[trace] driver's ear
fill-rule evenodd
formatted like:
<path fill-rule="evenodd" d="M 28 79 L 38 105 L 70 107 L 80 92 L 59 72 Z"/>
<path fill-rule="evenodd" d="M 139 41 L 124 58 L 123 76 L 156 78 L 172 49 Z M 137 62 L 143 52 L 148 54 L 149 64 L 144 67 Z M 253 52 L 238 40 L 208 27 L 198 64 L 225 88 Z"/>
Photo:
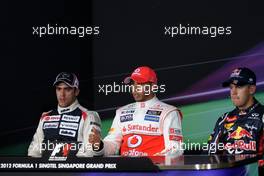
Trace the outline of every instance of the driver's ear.
<path fill-rule="evenodd" d="M 250 85 L 249 90 L 249 91 L 251 95 L 255 94 L 256 90 L 256 86 L 254 85 Z"/>
<path fill-rule="evenodd" d="M 75 88 L 75 96 L 78 96 L 80 91 L 78 88 Z"/>

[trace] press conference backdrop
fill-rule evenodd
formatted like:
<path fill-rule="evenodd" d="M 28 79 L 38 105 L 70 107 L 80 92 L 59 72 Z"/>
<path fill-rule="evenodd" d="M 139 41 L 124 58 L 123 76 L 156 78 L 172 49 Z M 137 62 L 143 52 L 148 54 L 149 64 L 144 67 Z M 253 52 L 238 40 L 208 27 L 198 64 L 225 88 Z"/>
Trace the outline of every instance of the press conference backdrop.
<path fill-rule="evenodd" d="M 158 75 L 159 83 L 166 85 L 166 91 L 157 95 L 160 99 L 181 109 L 183 113 L 183 132 L 185 142 L 205 142 L 217 119 L 221 114 L 232 109 L 232 104 L 228 97 L 228 89 L 221 89 L 221 83 L 235 67 L 246 66 L 254 70 L 258 78 L 258 92 L 256 96 L 263 104 L 263 55 L 264 27 L 262 14 L 254 9 L 255 7 L 247 4 L 237 3 L 226 5 L 211 5 L 195 2 L 157 1 L 137 1 L 125 2 L 120 0 L 112 2 L 99 0 L 86 3 L 80 1 L 70 2 L 61 0 L 57 1 L 39 1 L 15 2 L 4 2 L 7 7 L 3 9 L 5 30 L 2 40 L 6 44 L 2 50 L 4 61 L 1 65 L 1 77 L 2 89 L 0 136 L 10 140 L 1 142 L 0 155 L 24 155 L 37 126 L 40 115 L 43 111 L 47 111 L 56 106 L 55 92 L 52 84 L 56 75 L 62 71 L 69 71 L 74 72 L 79 76 L 81 93 L 79 99 L 82 104 L 88 108 L 99 112 L 103 125 L 103 135 L 106 135 L 114 117 L 116 108 L 134 101 L 129 93 L 111 93 L 107 95 L 99 91 L 99 85 L 113 85 L 113 83 L 122 84 L 123 79 L 127 76 L 138 66 L 147 65 L 155 69 Z M 62 26 L 98 26 L 100 34 L 96 35 L 83 37 L 62 35 L 58 36 L 53 35 L 40 37 L 33 34 L 33 27 L 49 25 Z M 181 26 L 218 27 L 231 27 L 231 34 L 213 37 L 209 35 L 180 35 L 172 37 L 166 34 L 165 28 Z"/>

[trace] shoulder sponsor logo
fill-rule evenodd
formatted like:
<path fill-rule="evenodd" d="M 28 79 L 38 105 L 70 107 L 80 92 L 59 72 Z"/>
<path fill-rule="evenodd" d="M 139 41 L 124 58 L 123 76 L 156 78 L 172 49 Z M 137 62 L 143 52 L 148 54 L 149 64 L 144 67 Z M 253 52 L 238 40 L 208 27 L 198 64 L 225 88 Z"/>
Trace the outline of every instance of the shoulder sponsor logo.
<path fill-rule="evenodd" d="M 52 123 L 44 123 L 43 128 L 44 129 L 54 128 L 58 128 L 58 124 L 60 124 L 58 122 L 54 122 Z"/>
<path fill-rule="evenodd" d="M 159 122 L 159 116 L 157 116 L 145 115 L 144 120 L 148 121 Z"/>
<path fill-rule="evenodd" d="M 75 137 L 76 135 L 76 131 L 72 130 L 62 129 L 60 129 L 59 134 L 65 136 Z"/>
<path fill-rule="evenodd" d="M 125 122 L 134 120 L 133 119 L 133 114 L 126 114 L 128 115 L 124 115 L 120 116 L 120 122 Z"/>
<path fill-rule="evenodd" d="M 161 115 L 162 111 L 152 110 L 148 110 L 146 114 L 152 115 L 159 116 Z"/>
<path fill-rule="evenodd" d="M 60 124 L 60 128 L 70 129 L 77 130 L 79 126 L 79 124 L 77 123 L 71 123 L 65 122 L 61 122 Z"/>
<path fill-rule="evenodd" d="M 62 120 L 66 121 L 75 122 L 79 122 L 80 116 L 64 115 L 62 116 Z"/>
<path fill-rule="evenodd" d="M 45 116 L 44 121 L 59 121 L 60 119 L 60 115 L 54 115 L 50 116 Z"/>
<path fill-rule="evenodd" d="M 170 128 L 169 130 L 169 134 L 171 134 L 174 135 L 172 134 L 177 135 L 181 135 L 182 134 L 181 129 L 175 128 Z"/>
<path fill-rule="evenodd" d="M 161 110 L 164 110 L 164 106 L 160 104 L 158 104 L 153 106 L 152 105 L 151 109 L 159 110 L 163 111 Z"/>

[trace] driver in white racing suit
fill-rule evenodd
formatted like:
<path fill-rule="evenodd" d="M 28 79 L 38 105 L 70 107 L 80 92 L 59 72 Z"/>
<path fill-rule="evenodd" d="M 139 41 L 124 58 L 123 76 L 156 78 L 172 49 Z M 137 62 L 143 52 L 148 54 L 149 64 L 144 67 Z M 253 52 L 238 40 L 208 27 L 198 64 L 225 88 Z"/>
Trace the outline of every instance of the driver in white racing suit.
<path fill-rule="evenodd" d="M 104 139 L 100 147 L 105 156 L 119 154 L 123 156 L 147 156 L 178 155 L 182 154 L 181 145 L 183 138 L 181 125 L 182 115 L 179 109 L 171 105 L 162 102 L 155 96 L 154 87 L 157 86 L 157 80 L 156 73 L 151 68 L 144 66 L 136 69 L 131 75 L 125 79 L 124 83 L 132 82 L 132 94 L 136 102 L 117 109 L 116 114 L 108 134 Z M 100 134 L 95 128 L 89 138 L 91 143 L 100 143 Z"/>

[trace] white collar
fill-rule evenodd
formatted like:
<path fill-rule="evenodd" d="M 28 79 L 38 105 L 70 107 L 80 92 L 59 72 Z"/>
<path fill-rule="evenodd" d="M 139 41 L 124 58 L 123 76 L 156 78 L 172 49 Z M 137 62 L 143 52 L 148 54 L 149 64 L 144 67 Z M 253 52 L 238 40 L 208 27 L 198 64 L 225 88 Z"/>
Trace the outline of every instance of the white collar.
<path fill-rule="evenodd" d="M 79 105 L 79 104 L 78 100 L 75 100 L 74 103 L 73 102 L 70 106 L 66 107 L 61 107 L 58 105 L 57 109 L 59 114 L 70 112 L 76 109 Z"/>
<path fill-rule="evenodd" d="M 136 102 L 136 107 L 139 108 L 151 107 L 152 106 L 158 101 L 158 99 L 155 95 L 152 99 L 142 102 Z"/>

